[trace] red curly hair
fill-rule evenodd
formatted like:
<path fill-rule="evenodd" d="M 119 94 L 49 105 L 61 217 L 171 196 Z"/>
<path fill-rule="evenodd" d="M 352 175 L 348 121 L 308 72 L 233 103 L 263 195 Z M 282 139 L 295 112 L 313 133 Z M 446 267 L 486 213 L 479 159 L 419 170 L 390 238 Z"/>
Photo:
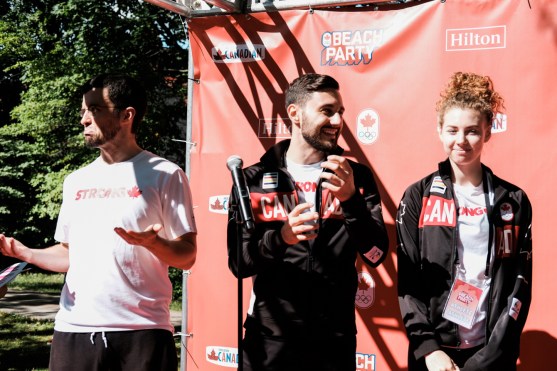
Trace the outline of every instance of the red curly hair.
<path fill-rule="evenodd" d="M 494 115 L 500 112 L 504 109 L 504 101 L 501 95 L 494 90 L 493 83 L 490 77 L 478 75 L 473 73 L 457 72 L 452 75 L 446 88 L 441 94 L 441 99 L 437 102 L 436 107 L 438 114 L 438 125 L 442 128 L 445 113 L 452 108 L 471 109 L 480 112 L 486 119 L 487 124 L 491 125 Z"/>

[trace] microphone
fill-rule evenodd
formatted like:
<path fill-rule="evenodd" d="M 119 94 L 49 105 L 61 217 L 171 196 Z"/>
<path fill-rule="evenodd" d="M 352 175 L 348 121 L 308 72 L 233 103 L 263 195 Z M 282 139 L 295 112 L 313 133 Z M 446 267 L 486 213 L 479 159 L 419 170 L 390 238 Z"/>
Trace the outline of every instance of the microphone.
<path fill-rule="evenodd" d="M 253 211 L 251 205 L 250 194 L 247 185 L 242 167 L 243 163 L 242 159 L 236 155 L 232 155 L 227 160 L 227 168 L 231 171 L 235 194 L 239 201 L 241 218 L 244 223 L 245 227 L 248 231 L 252 231 L 255 228 L 254 223 Z"/>

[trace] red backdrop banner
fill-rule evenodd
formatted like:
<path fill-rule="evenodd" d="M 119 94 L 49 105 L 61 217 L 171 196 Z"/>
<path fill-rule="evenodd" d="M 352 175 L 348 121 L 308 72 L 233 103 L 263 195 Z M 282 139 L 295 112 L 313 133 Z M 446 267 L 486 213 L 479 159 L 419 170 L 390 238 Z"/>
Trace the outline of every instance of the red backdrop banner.
<path fill-rule="evenodd" d="M 399 201 L 406 187 L 432 171 L 445 156 L 437 135 L 435 105 L 451 74 L 457 71 L 468 71 L 489 75 L 505 99 L 506 112 L 493 121 L 493 137 L 486 146 L 482 160 L 499 176 L 521 186 L 528 194 L 534 207 L 534 295 L 529 317 L 522 339 L 520 370 L 543 369 L 557 360 L 557 322 L 553 313 L 557 305 L 554 263 L 557 259 L 551 232 L 555 205 L 551 190 L 556 182 L 557 146 L 557 126 L 553 122 L 557 116 L 557 5 L 552 1 L 490 0 L 451 0 L 446 2 L 434 1 L 394 10 L 374 11 L 364 7 L 351 10 L 293 10 L 277 12 L 195 18 L 189 23 L 190 43 L 198 84 L 194 84 L 192 108 L 193 126 L 190 178 L 195 202 L 198 228 L 198 257 L 189 281 L 188 331 L 194 334 L 188 341 L 188 369 L 220 370 L 224 367 L 237 367 L 236 280 L 227 267 L 226 233 L 228 197 L 232 184 L 226 161 L 231 154 L 240 155 L 245 166 L 255 163 L 267 148 L 290 135 L 283 93 L 289 82 L 304 72 L 328 73 L 339 81 L 346 110 L 344 127 L 340 143 L 347 156 L 370 166 L 376 175 L 382 197 L 384 214 L 391 240 L 390 256 L 378 270 L 369 269 L 358 260 L 360 282 L 356 298 L 358 337 L 357 370 L 401 370 L 406 368 L 407 342 L 399 311 L 396 290 L 396 243 L 394 219 Z M 248 307 L 251 281 L 244 280 L 244 308 Z"/>

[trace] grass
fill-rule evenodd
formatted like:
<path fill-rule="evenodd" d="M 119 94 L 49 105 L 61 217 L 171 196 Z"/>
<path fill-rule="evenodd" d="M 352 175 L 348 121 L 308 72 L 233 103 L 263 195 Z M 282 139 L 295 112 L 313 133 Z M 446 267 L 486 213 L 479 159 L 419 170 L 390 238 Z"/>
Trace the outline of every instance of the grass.
<path fill-rule="evenodd" d="M 51 273 L 47 274 L 43 273 L 24 273 L 17 276 L 16 279 L 9 284 L 9 290 L 26 291 L 30 291 L 43 293 L 60 294 L 64 281 L 64 275 L 60 273 Z"/>
<path fill-rule="evenodd" d="M 50 349 L 50 342 L 53 334 L 54 322 L 50 320 L 38 320 L 15 314 L 0 312 L 0 370 L 5 371 L 31 370 L 38 371 L 48 370 L 48 365 Z M 45 293 L 59 294 L 62 288 L 64 280 L 64 274 L 46 273 L 34 273 L 29 272 L 18 275 L 16 279 L 9 284 L 9 291 L 31 291 Z M 181 301 L 172 301 L 171 310 L 181 310 Z M 180 356 L 180 337 L 175 337 L 176 346 L 178 357 Z"/>
<path fill-rule="evenodd" d="M 52 321 L 44 320 L 36 320 L 18 315 L 0 312 L 0 370 L 47 370 L 49 361 L 50 341 L 52 337 L 54 324 Z"/>
<path fill-rule="evenodd" d="M 50 343 L 53 334 L 54 322 L 49 320 L 38 320 L 15 314 L 0 312 L 0 370 L 48 370 Z M 55 274 L 33 273 L 28 272 L 19 275 L 9 285 L 9 291 L 30 291 L 56 294 L 60 293 L 64 280 L 64 274 Z"/>

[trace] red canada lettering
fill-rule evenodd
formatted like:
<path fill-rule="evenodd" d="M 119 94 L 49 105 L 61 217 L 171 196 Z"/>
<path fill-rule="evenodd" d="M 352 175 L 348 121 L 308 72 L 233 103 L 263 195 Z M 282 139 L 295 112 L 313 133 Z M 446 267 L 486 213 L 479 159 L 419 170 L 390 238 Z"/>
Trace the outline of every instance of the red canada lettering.
<path fill-rule="evenodd" d="M 340 205 L 340 201 L 336 198 L 334 198 L 331 192 L 324 192 L 323 194 L 322 211 L 322 215 L 323 219 L 330 218 L 343 218 L 343 213 L 342 209 Z"/>
<path fill-rule="evenodd" d="M 283 221 L 287 220 L 288 215 L 299 202 L 296 190 L 291 192 L 254 193 L 250 193 L 251 202 L 256 222 L 273 221 Z M 342 208 L 339 200 L 335 198 L 333 194 L 328 191 L 324 191 L 321 206 L 322 218 L 343 218 Z"/>
<path fill-rule="evenodd" d="M 287 220 L 288 215 L 296 205 L 298 200 L 297 198 L 297 194 L 294 190 L 293 192 L 263 193 L 251 193 L 250 195 L 252 207 L 256 221 L 270 221 Z"/>
<path fill-rule="evenodd" d="M 505 225 L 502 227 L 496 227 L 496 248 L 497 252 L 496 254 L 498 258 L 507 258 L 513 256 L 516 252 L 517 241 L 519 229 L 519 226 Z"/>
<path fill-rule="evenodd" d="M 419 221 L 419 227 L 421 228 L 425 226 L 456 226 L 456 213 L 454 200 L 448 200 L 438 196 L 431 195 L 429 198 L 425 197 L 422 200 L 422 209 Z"/>

